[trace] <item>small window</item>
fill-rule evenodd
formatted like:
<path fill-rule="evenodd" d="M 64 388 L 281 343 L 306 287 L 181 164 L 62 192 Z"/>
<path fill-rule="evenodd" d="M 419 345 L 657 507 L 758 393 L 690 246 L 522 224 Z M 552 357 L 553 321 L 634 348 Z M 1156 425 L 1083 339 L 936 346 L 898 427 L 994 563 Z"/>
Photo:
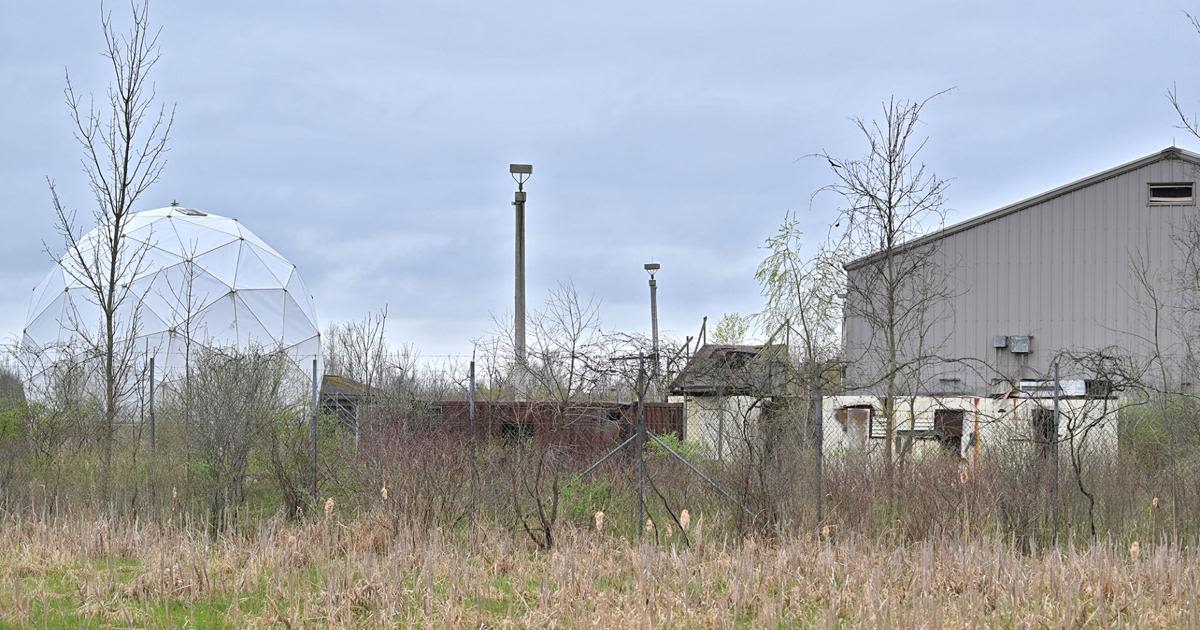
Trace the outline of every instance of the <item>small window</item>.
<path fill-rule="evenodd" d="M 512 443 L 520 443 L 533 437 L 533 427 L 530 423 L 519 420 L 504 421 L 501 426 L 501 437 L 506 441 Z"/>
<path fill-rule="evenodd" d="M 1113 387 L 1111 381 L 1103 379 L 1089 379 L 1084 381 L 1085 391 L 1085 396 L 1089 398 L 1109 398 L 1113 397 Z"/>
<path fill-rule="evenodd" d="M 1041 407 L 1034 407 L 1031 419 L 1031 430 L 1033 442 L 1037 445 L 1037 455 L 1042 458 L 1047 458 L 1054 452 L 1056 428 L 1055 410 Z"/>
<path fill-rule="evenodd" d="M 176 207 L 175 209 L 179 212 L 185 215 L 198 217 L 203 216 L 207 216 L 207 214 L 201 211 L 192 208 Z"/>
<path fill-rule="evenodd" d="M 1189 205 L 1193 203 L 1193 183 L 1175 183 L 1149 184 L 1149 203 L 1156 205 Z"/>

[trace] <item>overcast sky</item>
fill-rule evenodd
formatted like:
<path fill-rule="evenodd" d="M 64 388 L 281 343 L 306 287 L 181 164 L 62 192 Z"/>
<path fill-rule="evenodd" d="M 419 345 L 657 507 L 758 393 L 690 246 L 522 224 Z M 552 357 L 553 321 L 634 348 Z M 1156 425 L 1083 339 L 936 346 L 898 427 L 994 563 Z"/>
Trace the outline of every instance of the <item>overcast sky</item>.
<path fill-rule="evenodd" d="M 852 158 L 864 150 L 848 117 L 874 117 L 889 94 L 917 99 L 954 86 L 926 109 L 927 165 L 951 180 L 950 219 L 962 219 L 1171 145 L 1196 146 L 1176 128 L 1164 92 L 1176 81 L 1186 101 L 1200 105 L 1199 39 L 1176 2 L 666 2 L 289 2 L 155 3 L 152 17 L 163 29 L 157 93 L 178 107 L 167 171 L 139 209 L 180 203 L 238 219 L 298 265 L 315 297 L 322 322 L 358 317 L 388 304 L 393 343 L 411 343 L 426 356 L 463 353 L 512 307 L 512 192 L 508 162 L 532 162 L 527 226 L 530 309 L 561 281 L 600 299 L 605 325 L 634 332 L 649 329 L 644 261 L 661 261 L 660 308 L 664 335 L 694 334 L 703 316 L 755 311 L 761 305 L 753 274 L 763 241 L 789 209 L 799 210 L 814 241 L 823 236 L 837 200 L 809 197 L 830 178 L 823 162 L 801 157 L 822 149 Z M 58 250 L 44 177 L 54 177 L 70 204 L 91 212 L 62 98 L 64 68 L 80 87 L 101 92 L 107 81 L 95 2 L 0 0 L 0 337 L 19 335 L 32 289 L 51 266 L 43 242 Z"/>

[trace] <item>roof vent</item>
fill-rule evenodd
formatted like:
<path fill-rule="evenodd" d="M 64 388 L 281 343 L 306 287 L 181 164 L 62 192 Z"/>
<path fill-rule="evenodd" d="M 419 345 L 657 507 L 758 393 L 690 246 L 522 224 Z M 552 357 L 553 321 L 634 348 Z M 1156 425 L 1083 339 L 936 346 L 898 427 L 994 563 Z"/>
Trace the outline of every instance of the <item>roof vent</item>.
<path fill-rule="evenodd" d="M 1191 181 L 1182 183 L 1149 183 L 1149 203 L 1153 205 L 1189 205 L 1193 203 L 1193 189 L 1194 185 Z"/>

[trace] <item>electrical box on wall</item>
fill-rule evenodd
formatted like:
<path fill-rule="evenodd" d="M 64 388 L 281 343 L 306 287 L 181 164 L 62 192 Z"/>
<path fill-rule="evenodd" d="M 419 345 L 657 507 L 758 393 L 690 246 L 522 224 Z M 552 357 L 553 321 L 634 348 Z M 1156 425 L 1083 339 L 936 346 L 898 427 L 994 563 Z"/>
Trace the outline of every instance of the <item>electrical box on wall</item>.
<path fill-rule="evenodd" d="M 1008 347 L 1008 337 L 1005 335 L 996 335 L 993 340 L 993 348 L 998 349 L 1002 349 Z"/>
<path fill-rule="evenodd" d="M 1026 336 L 1013 336 L 1009 337 L 1009 343 L 1010 349 L 1013 354 L 1027 354 L 1031 352 L 1031 342 L 1032 336 L 1024 335 Z"/>

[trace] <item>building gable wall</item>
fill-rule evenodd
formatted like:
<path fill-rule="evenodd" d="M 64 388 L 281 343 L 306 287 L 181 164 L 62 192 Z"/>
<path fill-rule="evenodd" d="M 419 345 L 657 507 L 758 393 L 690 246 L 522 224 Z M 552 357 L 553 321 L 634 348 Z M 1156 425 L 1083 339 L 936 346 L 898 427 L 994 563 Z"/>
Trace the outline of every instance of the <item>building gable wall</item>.
<path fill-rule="evenodd" d="M 1194 162 L 1165 155 L 1163 159 L 934 240 L 923 247 L 936 247 L 939 269 L 945 274 L 949 297 L 931 312 L 926 336 L 927 354 L 966 361 L 960 364 L 943 364 L 922 375 L 926 392 L 944 388 L 966 392 L 984 392 L 996 378 L 1044 378 L 1058 350 L 1090 350 L 1119 346 L 1144 357 L 1153 351 L 1154 319 L 1148 312 L 1145 296 L 1130 267 L 1137 258 L 1147 260 L 1161 294 L 1179 300 L 1177 268 L 1183 256 L 1176 240 L 1185 222 L 1196 212 L 1196 205 L 1148 205 L 1148 184 L 1197 181 L 1197 170 Z M 864 385 L 877 380 L 878 364 L 862 352 L 873 344 L 871 329 L 849 309 L 844 329 L 849 385 Z M 1032 352 L 1021 357 L 992 347 L 996 335 L 1032 335 Z M 1177 355 L 1181 352 L 1174 326 L 1160 320 L 1159 339 Z M 850 267 L 851 281 L 865 269 Z"/>

